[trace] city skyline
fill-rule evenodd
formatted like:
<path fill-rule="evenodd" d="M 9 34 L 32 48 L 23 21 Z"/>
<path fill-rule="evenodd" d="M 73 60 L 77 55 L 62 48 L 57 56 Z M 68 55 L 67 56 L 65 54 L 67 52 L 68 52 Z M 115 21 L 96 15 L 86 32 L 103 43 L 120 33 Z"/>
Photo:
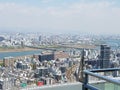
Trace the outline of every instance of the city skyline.
<path fill-rule="evenodd" d="M 120 24 L 120 9 L 119 4 L 120 6 L 120 1 L 118 0 L 90 0 L 92 1 L 86 0 L 68 0 L 70 1 L 64 0 L 34 0 L 36 1 L 30 0 L 19 0 L 21 1 L 15 0 L 1 0 L 0 3 L 0 31 L 19 31 L 24 32 L 22 31 L 47 32 L 56 32 L 64 33 L 62 32 L 69 33 L 84 33 L 103 34 L 116 34 L 120 33 L 119 28 L 120 30 L 119 22 Z"/>

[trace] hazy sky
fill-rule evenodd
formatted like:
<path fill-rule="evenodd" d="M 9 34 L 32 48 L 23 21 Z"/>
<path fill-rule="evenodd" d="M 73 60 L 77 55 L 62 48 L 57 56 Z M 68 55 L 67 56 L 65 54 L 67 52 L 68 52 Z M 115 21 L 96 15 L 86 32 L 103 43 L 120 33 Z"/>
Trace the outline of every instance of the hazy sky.
<path fill-rule="evenodd" d="M 43 32 L 41 31 L 50 32 L 73 32 L 88 33 L 101 34 L 110 33 L 119 34 L 120 32 L 120 0 L 0 0 L 0 31 L 5 31 L 3 30 L 12 31 L 16 31 L 14 30 L 23 31 L 36 31 Z"/>

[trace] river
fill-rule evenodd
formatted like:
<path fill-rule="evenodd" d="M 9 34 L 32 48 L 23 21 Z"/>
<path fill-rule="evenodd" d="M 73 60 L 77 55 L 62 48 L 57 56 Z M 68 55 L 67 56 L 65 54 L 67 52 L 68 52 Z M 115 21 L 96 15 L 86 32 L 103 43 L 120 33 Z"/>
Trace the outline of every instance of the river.
<path fill-rule="evenodd" d="M 42 52 L 43 50 L 42 49 L 38 49 L 38 50 L 27 51 L 15 52 L 0 52 L 0 60 L 1 60 L 5 57 L 10 57 L 8 56 L 16 57 L 30 55 L 37 54 Z M 114 40 L 110 39 L 108 40 L 104 40 L 104 41 L 106 44 L 111 46 L 112 48 L 117 47 L 119 46 L 120 48 L 120 40 Z M 65 50 L 65 48 L 63 49 L 64 50 Z M 61 50 L 62 50 L 62 49 L 61 49 Z"/>
<path fill-rule="evenodd" d="M 16 57 L 30 55 L 37 54 L 42 52 L 42 50 L 40 49 L 36 50 L 28 51 L 14 52 L 0 52 L 0 60 L 1 60 L 5 57 L 10 57 L 8 56 Z"/>

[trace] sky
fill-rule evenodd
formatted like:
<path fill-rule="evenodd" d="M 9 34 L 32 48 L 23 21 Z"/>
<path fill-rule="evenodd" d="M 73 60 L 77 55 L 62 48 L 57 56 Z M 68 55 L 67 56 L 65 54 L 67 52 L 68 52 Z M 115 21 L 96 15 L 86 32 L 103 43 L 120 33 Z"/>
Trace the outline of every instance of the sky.
<path fill-rule="evenodd" d="M 119 34 L 120 32 L 120 0 L 0 0 L 0 31 L 7 31 L 16 32 L 14 31 L 23 32 L 27 31 L 34 32 L 43 32 L 70 33 L 84 33 L 103 34 Z"/>

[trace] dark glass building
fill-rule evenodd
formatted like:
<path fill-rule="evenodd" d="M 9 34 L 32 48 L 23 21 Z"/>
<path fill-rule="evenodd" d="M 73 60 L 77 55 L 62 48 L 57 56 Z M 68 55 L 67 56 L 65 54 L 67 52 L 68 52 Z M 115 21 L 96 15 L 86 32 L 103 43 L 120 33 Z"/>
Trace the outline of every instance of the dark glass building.
<path fill-rule="evenodd" d="M 39 61 L 41 62 L 47 60 L 47 61 L 54 60 L 54 54 L 52 53 L 50 54 L 43 54 L 39 55 Z"/>
<path fill-rule="evenodd" d="M 109 68 L 110 66 L 110 47 L 107 45 L 101 45 L 100 50 L 100 68 Z"/>

